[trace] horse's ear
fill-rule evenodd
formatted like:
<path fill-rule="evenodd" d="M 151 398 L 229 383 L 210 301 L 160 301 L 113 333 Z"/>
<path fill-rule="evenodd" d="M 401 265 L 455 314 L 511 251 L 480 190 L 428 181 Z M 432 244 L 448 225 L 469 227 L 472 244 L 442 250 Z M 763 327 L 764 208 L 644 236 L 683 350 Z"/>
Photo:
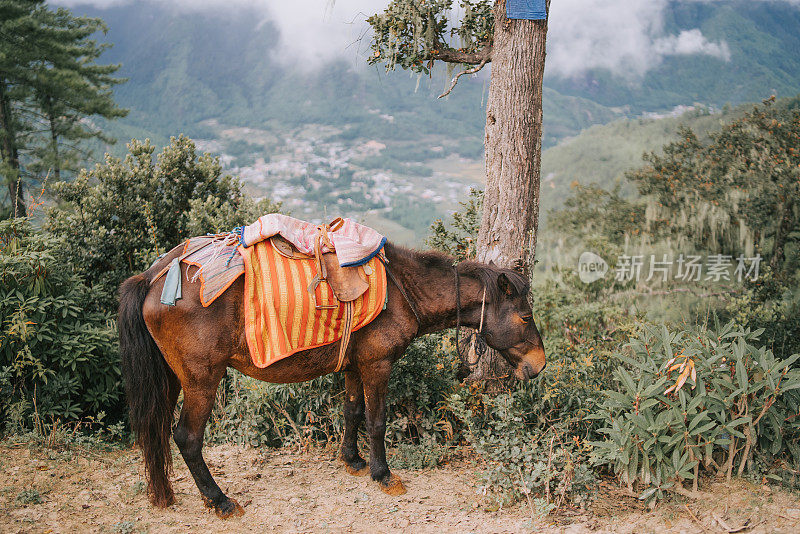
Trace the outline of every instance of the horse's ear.
<path fill-rule="evenodd" d="M 501 291 L 506 295 L 511 296 L 516 293 L 516 289 L 511 281 L 505 273 L 501 273 L 498 277 L 498 285 Z"/>

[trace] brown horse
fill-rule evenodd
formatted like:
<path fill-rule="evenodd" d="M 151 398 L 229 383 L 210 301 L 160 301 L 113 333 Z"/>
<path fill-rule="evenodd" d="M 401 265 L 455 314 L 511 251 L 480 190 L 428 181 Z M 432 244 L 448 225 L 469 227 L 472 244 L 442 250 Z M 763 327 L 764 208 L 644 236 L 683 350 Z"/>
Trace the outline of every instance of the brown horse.
<path fill-rule="evenodd" d="M 338 343 L 297 353 L 261 369 L 251 362 L 244 333 L 242 277 L 210 306 L 202 307 L 199 297 L 200 283 L 184 283 L 182 299 L 173 307 L 159 303 L 164 280 L 151 281 L 183 248 L 178 246 L 144 273 L 129 278 L 121 285 L 119 319 L 120 351 L 132 426 L 143 453 L 151 503 L 164 508 L 175 501 L 169 478 L 171 463 L 169 439 L 171 433 L 198 487 L 204 502 L 223 518 L 244 513 L 239 504 L 226 496 L 216 484 L 201 454 L 205 427 L 215 400 L 216 391 L 228 367 L 265 382 L 282 383 L 306 381 L 333 372 L 338 361 Z M 454 258 L 439 253 L 413 251 L 387 243 L 385 249 L 390 277 L 387 308 L 368 325 L 353 333 L 344 365 L 346 392 L 344 404 L 345 428 L 340 456 L 349 474 L 367 474 L 367 463 L 359 454 L 357 444 L 358 428 L 365 418 L 370 442 L 369 473 L 385 492 L 398 496 L 406 491 L 401 481 L 388 469 L 384 445 L 387 385 L 392 364 L 399 359 L 415 337 L 457 326 L 457 322 L 476 329 L 482 321 L 482 332 L 488 345 L 499 351 L 515 370 L 517 378 L 528 379 L 537 375 L 545 366 L 544 348 L 527 299 L 529 288 L 527 280 L 517 272 L 466 260 L 454 267 Z M 179 422 L 172 430 L 173 414 L 181 388 L 184 396 Z M 186 265 L 182 266 L 182 275 L 186 281 Z"/>

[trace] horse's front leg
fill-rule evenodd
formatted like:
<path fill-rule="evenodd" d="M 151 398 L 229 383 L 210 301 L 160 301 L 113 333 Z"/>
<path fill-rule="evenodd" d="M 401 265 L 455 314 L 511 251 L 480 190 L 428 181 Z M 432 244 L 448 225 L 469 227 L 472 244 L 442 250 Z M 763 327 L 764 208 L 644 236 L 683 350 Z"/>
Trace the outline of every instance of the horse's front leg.
<path fill-rule="evenodd" d="M 391 363 L 387 359 L 372 363 L 361 377 L 363 382 L 366 408 L 366 423 L 370 441 L 370 470 L 372 479 L 379 482 L 382 490 L 389 495 L 396 496 L 406 493 L 406 489 L 400 479 L 391 474 L 386 460 L 385 441 L 386 419 L 386 398 L 388 387 L 388 381 L 391 369 Z"/>
<path fill-rule="evenodd" d="M 348 473 L 357 476 L 362 476 L 368 473 L 367 463 L 359 453 L 357 444 L 359 428 L 364 420 L 365 408 L 363 383 L 357 371 L 345 371 L 346 397 L 344 403 L 344 411 L 345 427 L 341 450 L 341 459 L 344 463 Z"/>

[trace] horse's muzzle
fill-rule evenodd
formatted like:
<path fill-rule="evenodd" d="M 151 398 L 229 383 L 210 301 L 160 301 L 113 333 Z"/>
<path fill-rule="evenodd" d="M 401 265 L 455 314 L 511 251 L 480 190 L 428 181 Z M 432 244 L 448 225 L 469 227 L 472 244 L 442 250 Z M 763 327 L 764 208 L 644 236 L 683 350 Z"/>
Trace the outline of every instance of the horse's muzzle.
<path fill-rule="evenodd" d="M 521 362 L 519 366 L 515 370 L 515 375 L 518 379 L 523 380 L 527 380 L 531 379 L 535 377 L 543 370 L 546 365 L 546 363 L 541 366 L 538 370 L 534 369 L 533 365 L 527 362 Z"/>
<path fill-rule="evenodd" d="M 515 370 L 515 376 L 521 380 L 528 380 L 538 375 L 546 366 L 546 360 L 543 347 L 540 345 L 528 351 L 524 355 L 520 360 Z"/>

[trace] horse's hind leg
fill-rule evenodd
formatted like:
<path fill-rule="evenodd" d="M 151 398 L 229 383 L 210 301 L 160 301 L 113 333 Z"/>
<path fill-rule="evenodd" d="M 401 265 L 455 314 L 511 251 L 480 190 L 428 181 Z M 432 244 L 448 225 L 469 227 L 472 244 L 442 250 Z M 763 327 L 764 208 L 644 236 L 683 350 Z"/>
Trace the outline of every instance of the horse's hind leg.
<path fill-rule="evenodd" d="M 204 460 L 201 452 L 205 427 L 211 413 L 215 400 L 215 395 L 221 377 L 214 382 L 214 387 L 184 386 L 184 399 L 180 419 L 173 433 L 174 438 L 207 507 L 213 507 L 217 515 L 222 518 L 226 518 L 238 515 L 243 515 L 244 511 L 238 503 L 225 495 L 214 480 Z"/>
<path fill-rule="evenodd" d="M 359 429 L 364 420 L 365 408 L 363 385 L 361 378 L 357 371 L 345 371 L 346 397 L 344 403 L 344 411 L 345 427 L 341 450 L 341 458 L 349 474 L 359 476 L 365 475 L 369 472 L 366 461 L 359 454 L 357 441 Z"/>

